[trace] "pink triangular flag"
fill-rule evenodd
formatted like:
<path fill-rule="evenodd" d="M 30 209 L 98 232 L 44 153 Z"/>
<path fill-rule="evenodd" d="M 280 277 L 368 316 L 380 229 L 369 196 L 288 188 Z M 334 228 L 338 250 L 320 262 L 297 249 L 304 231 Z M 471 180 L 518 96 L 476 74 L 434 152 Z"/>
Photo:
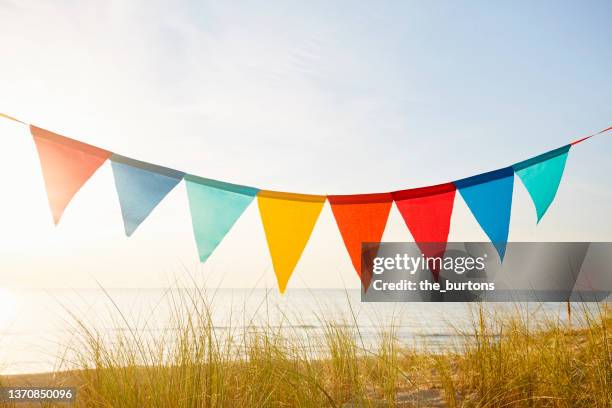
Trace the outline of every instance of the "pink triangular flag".
<path fill-rule="evenodd" d="M 111 156 L 111 152 L 71 139 L 31 125 L 30 130 L 37 148 L 49 202 L 55 224 L 57 225 L 66 207 L 77 192 L 104 162 Z"/>

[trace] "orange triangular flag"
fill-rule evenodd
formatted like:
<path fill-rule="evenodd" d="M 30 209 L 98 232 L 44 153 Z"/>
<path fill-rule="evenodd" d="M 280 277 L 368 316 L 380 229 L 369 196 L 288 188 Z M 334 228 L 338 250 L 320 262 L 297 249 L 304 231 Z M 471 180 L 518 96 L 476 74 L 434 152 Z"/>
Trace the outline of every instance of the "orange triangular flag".
<path fill-rule="evenodd" d="M 371 275 L 370 271 L 362 271 L 361 253 L 363 242 L 380 242 L 387 222 L 393 199 L 391 193 L 382 193 L 380 194 L 345 195 L 328 196 L 335 219 L 354 267 L 362 282 L 364 289 L 367 289 L 370 283 Z"/>
<path fill-rule="evenodd" d="M 30 130 L 37 148 L 42 170 L 50 207 L 52 212 L 54 223 L 57 225 L 66 207 L 77 192 L 104 162 L 111 156 L 111 152 L 65 137 L 31 125 Z"/>

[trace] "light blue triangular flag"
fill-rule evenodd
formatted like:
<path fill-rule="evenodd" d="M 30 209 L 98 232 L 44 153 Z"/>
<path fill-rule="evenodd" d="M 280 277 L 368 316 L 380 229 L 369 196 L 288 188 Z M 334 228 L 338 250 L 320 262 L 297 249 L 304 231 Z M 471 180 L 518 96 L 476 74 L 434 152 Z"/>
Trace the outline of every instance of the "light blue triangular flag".
<path fill-rule="evenodd" d="M 136 229 L 169 192 L 182 180 L 184 173 L 179 171 L 131 159 L 114 153 L 110 159 L 124 223 L 125 234 L 130 237 Z"/>
<path fill-rule="evenodd" d="M 546 212 L 553 200 L 557 192 L 564 170 L 567 158 L 571 145 L 567 145 L 562 147 L 513 165 L 514 170 L 522 181 L 530 195 L 534 203 L 537 214 L 537 222 L 539 222 Z"/>
<path fill-rule="evenodd" d="M 259 190 L 251 187 L 236 185 L 190 175 L 185 176 L 192 220 L 192 224 L 198 250 L 200 261 L 205 262 L 230 229 L 252 201 Z"/>
<path fill-rule="evenodd" d="M 495 247 L 502 261 L 504 257 L 508 238 L 512 201 L 514 178 L 514 172 L 512 166 L 453 182 L 476 219 Z"/>

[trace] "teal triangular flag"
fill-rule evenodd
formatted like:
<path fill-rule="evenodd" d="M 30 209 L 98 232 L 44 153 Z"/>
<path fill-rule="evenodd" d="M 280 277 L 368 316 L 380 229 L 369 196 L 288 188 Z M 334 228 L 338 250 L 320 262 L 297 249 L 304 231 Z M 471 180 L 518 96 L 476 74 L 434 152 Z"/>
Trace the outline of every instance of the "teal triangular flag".
<path fill-rule="evenodd" d="M 124 223 L 125 234 L 130 237 L 136 229 L 169 192 L 180 182 L 184 175 L 182 172 L 148 163 L 138 161 L 118 155 L 113 154 L 110 159 Z"/>
<path fill-rule="evenodd" d="M 456 181 L 455 185 L 474 216 L 495 247 L 502 262 L 504 258 L 509 230 L 514 180 L 514 173 L 512 167 L 508 167 Z"/>
<path fill-rule="evenodd" d="M 546 212 L 553 200 L 557 192 L 563 173 L 569 150 L 572 145 L 567 145 L 562 147 L 513 165 L 514 170 L 523 182 L 533 201 L 537 212 L 537 222 L 539 222 Z"/>
<path fill-rule="evenodd" d="M 251 187 L 236 185 L 190 175 L 185 176 L 192 221 L 192 225 L 201 263 L 206 261 L 230 229 L 252 201 L 259 190 Z"/>

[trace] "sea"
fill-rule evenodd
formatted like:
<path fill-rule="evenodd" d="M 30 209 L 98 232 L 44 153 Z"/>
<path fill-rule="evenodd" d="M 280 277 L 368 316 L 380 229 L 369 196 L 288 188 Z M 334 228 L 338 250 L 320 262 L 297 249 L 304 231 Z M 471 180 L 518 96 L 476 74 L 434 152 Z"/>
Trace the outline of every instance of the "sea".
<path fill-rule="evenodd" d="M 258 289 L 89 289 L 21 290 L 0 288 L 0 373 L 4 375 L 47 372 L 62 368 L 59 359 L 75 342 L 77 322 L 106 335 L 128 330 L 135 335 L 153 338 L 169 328 L 170 316 L 176 315 L 176 304 L 187 299 L 205 299 L 210 306 L 212 323 L 217 330 L 266 327 L 273 327 L 290 335 L 313 339 L 322 338 L 324 322 L 332 322 L 356 328 L 355 333 L 364 348 L 373 347 L 383 332 L 393 326 L 394 334 L 402 346 L 437 352 L 460 346 L 465 337 L 461 332 L 469 327 L 479 305 L 466 303 L 361 303 L 359 290 L 343 289 L 291 289 L 281 296 L 276 290 Z M 488 313 L 508 313 L 520 310 L 532 322 L 551 318 L 566 322 L 568 318 L 567 305 L 563 303 L 549 303 L 529 304 L 481 304 Z"/>

